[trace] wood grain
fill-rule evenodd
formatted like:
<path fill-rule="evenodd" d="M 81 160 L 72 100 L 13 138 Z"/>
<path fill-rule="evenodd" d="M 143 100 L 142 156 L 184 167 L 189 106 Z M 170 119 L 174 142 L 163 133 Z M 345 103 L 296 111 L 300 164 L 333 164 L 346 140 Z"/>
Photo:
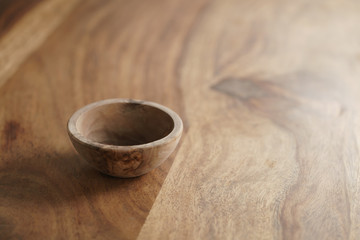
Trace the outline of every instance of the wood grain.
<path fill-rule="evenodd" d="M 359 45 L 360 33 L 357 28 L 359 3 L 351 0 L 342 6 L 339 1 L 231 1 L 211 1 L 195 25 L 184 53 L 179 80 L 187 91 L 184 99 L 186 115 L 191 126 L 173 165 L 139 235 L 139 239 L 358 239 L 360 235 L 359 188 L 359 75 Z"/>
<path fill-rule="evenodd" d="M 18 20 L 19 20 L 28 12 L 33 8 L 39 3 L 42 1 L 40 0 L 31 0 L 27 1 L 15 0 L 2 0 L 0 3 L 0 36 L 4 34 L 12 28 Z"/>
<path fill-rule="evenodd" d="M 63 20 L 79 0 L 68 0 L 65 5 L 62 1 L 58 0 L 42 1 L 39 3 L 33 0 L 20 2 L 4 0 L 0 2 L 0 29 L 0 63 L 2 67 L 0 69 L 0 86 L 14 73 L 24 60 L 44 42 L 49 35 Z M 16 27 L 12 26 L 16 23 Z"/>
<path fill-rule="evenodd" d="M 73 112 L 88 103 L 107 98 L 128 98 L 149 100 L 164 104 L 182 115 L 182 95 L 176 77 L 176 67 L 183 40 L 202 2 L 183 5 L 179 2 L 115 1 L 83 1 L 47 39 L 41 47 L 28 56 L 16 73 L 0 87 L 0 131 L 2 132 L 0 142 L 1 153 L 0 176 L 1 189 L 0 194 L 0 235 L 6 239 L 24 238 L 29 239 L 130 239 L 136 238 L 158 192 L 172 162 L 174 155 L 159 168 L 139 178 L 126 180 L 110 178 L 102 175 L 80 160 L 72 146 L 66 132 L 66 123 Z M 148 34 L 144 29 L 150 29 L 152 34 Z"/>
<path fill-rule="evenodd" d="M 0 107 L 0 236 L 6 239 L 309 239 L 358 239 L 360 235 L 360 170 L 359 154 L 360 118 L 358 104 L 360 100 L 360 32 L 358 28 L 360 5 L 358 1 L 260 0 L 131 1 L 99 0 L 79 1 L 70 6 L 61 5 L 64 14 L 56 15 L 54 22 L 39 21 L 38 30 L 48 33 L 32 47 L 15 48 L 5 39 L 19 39 L 12 32 L 21 32 L 23 19 L 41 8 L 43 1 L 35 5 L 0 36 L 0 62 L 4 52 L 13 59 L 1 67 Z M 99 174 L 78 158 L 66 135 L 66 122 L 74 111 L 88 103 L 107 98 L 120 98 L 150 99 L 177 111 L 184 121 L 185 134 L 177 152 L 159 168 L 141 177 L 133 179 L 115 179 Z M 58 9 L 47 3 L 53 13 Z"/>

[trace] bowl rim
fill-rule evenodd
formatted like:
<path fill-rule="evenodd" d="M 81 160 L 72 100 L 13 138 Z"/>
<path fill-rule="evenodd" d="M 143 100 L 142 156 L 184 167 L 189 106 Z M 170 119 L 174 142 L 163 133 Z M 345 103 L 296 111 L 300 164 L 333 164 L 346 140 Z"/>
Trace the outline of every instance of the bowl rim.
<path fill-rule="evenodd" d="M 174 140 L 178 138 L 182 134 L 183 128 L 183 123 L 179 115 L 169 108 L 157 103 L 149 101 L 133 99 L 113 98 L 115 99 L 107 99 L 94 102 L 84 106 L 76 111 L 69 119 L 67 125 L 68 134 L 75 140 L 81 144 L 86 145 L 93 148 L 97 148 L 119 150 L 131 150 L 137 148 L 151 148 L 165 144 Z M 80 116 L 84 113 L 99 107 L 111 104 L 115 104 L 120 103 L 139 104 L 153 107 L 158 109 L 170 116 L 174 123 L 172 131 L 164 137 L 151 142 L 135 145 L 130 145 L 126 146 L 122 145 L 115 145 L 105 144 L 91 140 L 82 135 L 78 130 L 76 126 L 76 123 Z"/>

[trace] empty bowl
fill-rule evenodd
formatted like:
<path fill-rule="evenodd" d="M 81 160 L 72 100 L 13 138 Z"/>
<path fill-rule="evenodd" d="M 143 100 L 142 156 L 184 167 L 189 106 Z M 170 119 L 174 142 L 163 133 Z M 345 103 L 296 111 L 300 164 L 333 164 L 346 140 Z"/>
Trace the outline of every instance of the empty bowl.
<path fill-rule="evenodd" d="M 142 175 L 157 167 L 166 160 L 176 147 L 180 139 L 183 128 L 182 120 L 175 112 L 168 108 L 159 104 L 152 102 L 127 99 L 109 99 L 90 104 L 80 109 L 73 114 L 68 122 L 68 133 L 75 148 L 80 155 L 95 168 L 105 174 L 118 177 L 134 177 Z"/>

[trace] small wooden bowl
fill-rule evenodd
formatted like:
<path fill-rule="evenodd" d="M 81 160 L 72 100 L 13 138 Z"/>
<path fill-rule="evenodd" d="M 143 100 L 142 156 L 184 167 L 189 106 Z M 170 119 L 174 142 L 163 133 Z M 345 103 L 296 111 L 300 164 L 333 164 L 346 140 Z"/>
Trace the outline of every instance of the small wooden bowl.
<path fill-rule="evenodd" d="M 108 175 L 119 177 L 134 177 L 142 175 L 157 167 L 167 159 L 174 150 L 178 143 L 182 134 L 183 126 L 181 118 L 173 111 L 168 108 L 153 102 L 124 99 L 110 99 L 93 103 L 82 108 L 74 113 L 68 122 L 68 133 L 73 144 L 78 153 L 96 169 Z"/>

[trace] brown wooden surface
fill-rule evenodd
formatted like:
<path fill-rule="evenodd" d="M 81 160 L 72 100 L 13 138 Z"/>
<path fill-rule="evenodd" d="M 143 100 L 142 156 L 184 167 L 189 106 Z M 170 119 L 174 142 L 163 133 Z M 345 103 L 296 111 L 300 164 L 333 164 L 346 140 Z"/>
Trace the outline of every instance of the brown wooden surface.
<path fill-rule="evenodd" d="M 360 167 L 359 156 L 360 118 L 358 105 L 360 101 L 360 1 L 269 0 L 208 0 L 178 1 L 52 0 L 27 3 L 2 1 L 0 39 L 0 237 L 4 239 L 284 239 L 360 239 Z M 105 176 L 90 168 L 75 152 L 67 136 L 65 124 L 73 112 L 87 103 L 103 99 L 116 97 L 143 99 L 157 102 L 175 110 L 184 119 L 185 131 L 178 150 L 159 168 L 142 177 L 131 179 L 118 179 Z"/>

